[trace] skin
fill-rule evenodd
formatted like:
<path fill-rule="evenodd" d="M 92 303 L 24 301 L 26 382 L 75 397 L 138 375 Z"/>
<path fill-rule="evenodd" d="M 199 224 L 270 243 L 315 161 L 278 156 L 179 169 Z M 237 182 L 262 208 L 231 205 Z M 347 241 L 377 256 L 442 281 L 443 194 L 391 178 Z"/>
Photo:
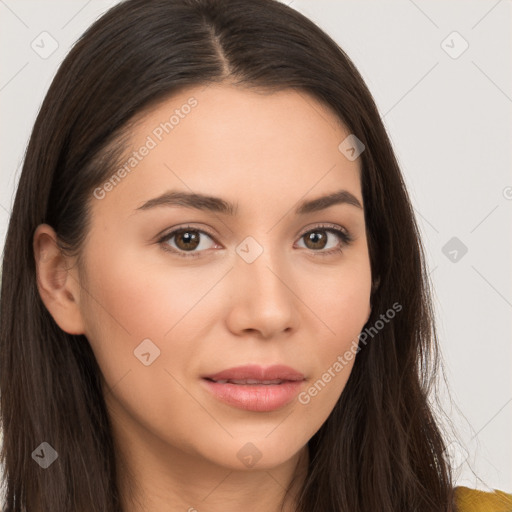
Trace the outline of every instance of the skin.
<path fill-rule="evenodd" d="M 307 442 L 324 423 L 341 394 L 354 364 L 354 358 L 306 405 L 296 401 L 274 412 L 256 412 L 239 409 L 218 401 L 202 385 L 200 376 L 243 364 L 286 364 L 305 374 L 302 391 L 309 389 L 350 347 L 370 315 L 371 274 L 363 209 L 344 203 L 301 216 L 294 214 L 296 203 L 345 189 L 363 203 L 360 181 L 360 158 L 350 162 L 337 148 L 349 134 L 334 113 L 306 93 L 288 90 L 264 94 L 224 84 L 189 88 L 144 113 L 132 131 L 130 152 L 141 147 L 155 128 L 192 96 L 199 102 L 126 177 L 100 200 L 91 195 L 92 221 L 83 251 L 84 268 L 57 250 L 55 233 L 49 225 L 40 225 L 33 236 L 40 297 L 59 326 L 70 334 L 84 334 L 91 344 L 105 380 L 105 393 L 120 465 L 120 482 L 127 511 L 276 511 L 294 473 L 301 483 L 308 461 Z M 146 201 L 169 189 L 210 194 L 239 205 L 234 217 L 177 206 L 136 210 Z M 187 225 L 213 232 L 214 238 L 200 234 L 199 258 L 181 257 L 162 247 L 181 248 L 176 238 L 159 244 L 156 236 Z M 329 236 L 326 248 L 306 245 L 305 232 L 326 222 L 348 230 L 354 240 L 347 246 L 335 233 L 319 232 Z M 247 263 L 234 249 L 250 235 L 264 250 L 252 263 Z M 161 352 L 149 366 L 143 365 L 133 352 L 148 337 Z M 262 455 L 254 467 L 245 466 L 236 455 L 250 441 Z M 129 473 L 140 485 L 131 502 L 127 483 Z M 295 485 L 284 510 L 294 510 Z M 343 251 L 326 256 L 318 253 L 340 245 Z"/>

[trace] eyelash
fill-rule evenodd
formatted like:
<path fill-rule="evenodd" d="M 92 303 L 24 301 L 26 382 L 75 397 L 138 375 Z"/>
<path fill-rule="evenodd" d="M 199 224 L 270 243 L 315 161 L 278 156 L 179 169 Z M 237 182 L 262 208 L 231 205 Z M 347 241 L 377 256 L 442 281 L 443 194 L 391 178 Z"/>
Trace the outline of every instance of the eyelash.
<path fill-rule="evenodd" d="M 341 239 L 341 245 L 326 251 L 321 251 L 309 250 L 319 256 L 332 256 L 332 255 L 343 252 L 343 247 L 347 247 L 353 242 L 353 238 L 349 232 L 344 229 L 340 229 L 334 225 L 328 224 L 321 224 L 304 232 L 299 236 L 299 240 L 308 234 L 317 231 L 324 231 L 333 233 Z M 202 251 L 189 252 L 181 251 L 169 247 L 165 242 L 167 242 L 180 232 L 193 231 L 208 235 L 217 244 L 214 235 L 206 230 L 195 228 L 192 226 L 184 226 L 175 229 L 162 237 L 158 241 L 162 248 L 164 250 L 185 258 L 196 258 L 201 256 Z"/>

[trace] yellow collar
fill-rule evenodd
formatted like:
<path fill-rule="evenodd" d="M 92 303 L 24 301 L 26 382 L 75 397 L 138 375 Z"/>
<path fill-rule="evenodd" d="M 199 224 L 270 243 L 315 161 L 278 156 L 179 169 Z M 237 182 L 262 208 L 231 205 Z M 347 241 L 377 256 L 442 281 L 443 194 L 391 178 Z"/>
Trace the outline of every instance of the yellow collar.
<path fill-rule="evenodd" d="M 487 492 L 462 486 L 454 488 L 455 494 L 455 499 L 457 506 L 459 512 L 512 512 L 512 494 L 507 493 L 496 489 L 492 492 Z"/>

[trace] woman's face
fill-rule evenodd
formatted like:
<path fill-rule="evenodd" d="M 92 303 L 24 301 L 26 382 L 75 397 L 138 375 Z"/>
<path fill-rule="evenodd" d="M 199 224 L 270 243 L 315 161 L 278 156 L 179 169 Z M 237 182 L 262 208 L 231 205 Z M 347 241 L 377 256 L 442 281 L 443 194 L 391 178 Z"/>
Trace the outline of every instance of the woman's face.
<path fill-rule="evenodd" d="M 105 379 L 107 404 L 117 430 L 128 440 L 137 440 L 147 450 L 161 456 L 178 451 L 229 468 L 271 468 L 295 456 L 326 420 L 342 392 L 351 371 L 358 336 L 370 314 L 371 276 L 360 181 L 360 160 L 338 147 L 351 134 L 342 128 L 335 115 L 310 96 L 289 90 L 266 95 L 225 85 L 191 88 L 154 107 L 134 128 L 124 170 L 113 169 L 112 178 L 96 189 L 91 197 L 92 222 L 84 250 L 85 274 L 77 275 L 83 287 L 79 307 L 84 329 Z M 316 201 L 338 193 L 338 201 Z"/>

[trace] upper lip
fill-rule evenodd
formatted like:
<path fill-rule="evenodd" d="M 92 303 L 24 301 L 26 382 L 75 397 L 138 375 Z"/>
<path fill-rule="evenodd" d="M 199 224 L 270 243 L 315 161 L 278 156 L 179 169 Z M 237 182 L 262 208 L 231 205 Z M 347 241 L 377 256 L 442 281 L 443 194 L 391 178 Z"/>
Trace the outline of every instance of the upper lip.
<path fill-rule="evenodd" d="M 275 365 L 264 367 L 257 365 L 245 365 L 226 369 L 214 374 L 205 375 L 203 378 L 216 381 L 223 380 L 239 380 L 266 381 L 300 381 L 305 379 L 304 375 L 291 367 L 284 365 Z"/>

